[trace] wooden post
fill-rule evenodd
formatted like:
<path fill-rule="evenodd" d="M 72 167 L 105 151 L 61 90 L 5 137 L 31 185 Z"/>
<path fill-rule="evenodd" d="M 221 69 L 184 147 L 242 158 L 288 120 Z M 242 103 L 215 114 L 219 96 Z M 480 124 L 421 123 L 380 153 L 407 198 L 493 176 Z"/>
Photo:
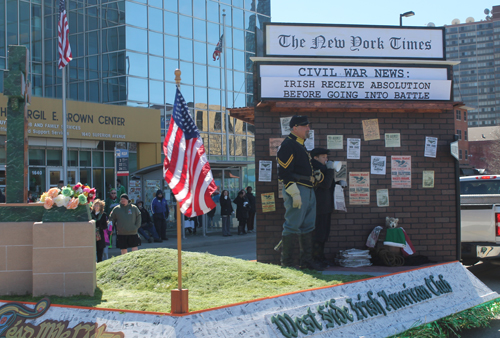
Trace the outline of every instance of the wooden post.
<path fill-rule="evenodd" d="M 176 202 L 177 218 L 177 230 L 178 272 L 178 289 L 171 290 L 171 313 L 185 313 L 189 312 L 188 308 L 188 289 L 182 289 L 182 258 L 181 254 L 182 250 L 182 238 L 181 231 L 182 233 L 181 219 L 182 215 L 180 209 L 180 202 L 178 201 Z M 181 71 L 177 68 L 174 73 L 175 73 L 175 80 L 177 87 L 181 87 L 180 86 L 181 77 L 180 79 Z"/>

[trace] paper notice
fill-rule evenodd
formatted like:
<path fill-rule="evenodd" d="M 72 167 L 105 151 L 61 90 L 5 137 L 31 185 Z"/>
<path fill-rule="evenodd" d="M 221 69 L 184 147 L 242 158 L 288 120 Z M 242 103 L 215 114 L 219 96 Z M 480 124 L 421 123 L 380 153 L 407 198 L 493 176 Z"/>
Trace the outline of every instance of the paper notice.
<path fill-rule="evenodd" d="M 260 160 L 259 163 L 259 181 L 262 182 L 271 182 L 272 178 L 272 161 L 266 161 Z"/>
<path fill-rule="evenodd" d="M 371 156 L 371 174 L 380 175 L 386 175 L 386 156 Z"/>
<path fill-rule="evenodd" d="M 370 204 L 370 172 L 349 172 L 349 203 L 352 205 L 365 205 Z"/>
<path fill-rule="evenodd" d="M 343 135 L 327 135 L 327 149 L 343 149 Z"/>
<path fill-rule="evenodd" d="M 360 157 L 361 139 L 349 138 L 347 138 L 347 159 L 360 159 Z"/>
<path fill-rule="evenodd" d="M 422 187 L 425 188 L 434 188 L 434 171 L 423 171 L 422 174 Z"/>
<path fill-rule="evenodd" d="M 385 147 L 401 147 L 400 133 L 386 133 L 385 136 Z"/>
<path fill-rule="evenodd" d="M 426 137 L 425 140 L 425 148 L 424 157 L 431 157 L 436 158 L 437 148 L 438 142 L 438 138 L 432 137 Z"/>
<path fill-rule="evenodd" d="M 377 206 L 380 207 L 389 207 L 389 196 L 388 189 L 378 189 L 376 190 L 377 200 Z"/>
<path fill-rule="evenodd" d="M 274 193 L 272 192 L 270 193 L 265 193 L 261 194 L 262 208 L 262 212 L 272 212 L 276 210 L 275 206 L 275 202 Z"/>
<path fill-rule="evenodd" d="M 411 156 L 391 156 L 391 188 L 411 188 Z"/>
<path fill-rule="evenodd" d="M 363 120 L 362 122 L 364 138 L 365 141 L 373 140 L 377 140 L 380 139 L 379 127 L 378 123 L 378 119 L 371 119 L 369 120 Z"/>

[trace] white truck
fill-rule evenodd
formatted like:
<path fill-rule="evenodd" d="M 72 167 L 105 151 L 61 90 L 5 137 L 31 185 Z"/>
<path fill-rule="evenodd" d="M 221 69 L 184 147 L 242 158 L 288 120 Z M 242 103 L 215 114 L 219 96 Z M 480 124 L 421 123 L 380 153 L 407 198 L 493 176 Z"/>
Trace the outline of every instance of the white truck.
<path fill-rule="evenodd" d="M 468 265 L 473 264 L 478 261 L 488 261 L 500 263 L 500 175 L 485 175 L 481 176 L 469 176 L 460 178 L 461 229 L 461 249 L 462 263 Z"/>

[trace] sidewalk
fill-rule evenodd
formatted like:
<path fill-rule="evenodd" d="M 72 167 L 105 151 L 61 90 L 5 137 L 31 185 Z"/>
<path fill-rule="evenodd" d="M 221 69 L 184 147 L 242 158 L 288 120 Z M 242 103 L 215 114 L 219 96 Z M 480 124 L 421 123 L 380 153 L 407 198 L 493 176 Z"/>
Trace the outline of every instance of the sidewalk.
<path fill-rule="evenodd" d="M 221 245 L 229 243 L 256 241 L 256 233 L 251 233 L 244 235 L 238 235 L 234 233 L 229 237 L 223 237 L 221 231 L 216 231 L 208 233 L 204 237 L 202 228 L 198 228 L 196 234 L 186 234 L 185 238 L 182 239 L 182 250 L 190 251 L 188 250 L 202 246 L 212 246 Z M 141 238 L 142 243 L 138 250 L 158 248 L 166 248 L 177 249 L 177 234 L 175 229 L 167 229 L 167 235 L 169 239 L 160 243 L 149 243 Z M 120 249 L 117 249 L 113 244 L 113 248 L 108 250 L 109 258 L 120 255 Z"/>

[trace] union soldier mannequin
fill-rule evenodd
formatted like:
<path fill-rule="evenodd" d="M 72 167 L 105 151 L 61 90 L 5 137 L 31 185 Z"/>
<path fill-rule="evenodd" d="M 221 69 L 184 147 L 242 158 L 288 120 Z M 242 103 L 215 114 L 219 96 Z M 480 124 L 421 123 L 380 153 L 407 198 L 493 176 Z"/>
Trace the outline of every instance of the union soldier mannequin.
<path fill-rule="evenodd" d="M 334 209 L 333 206 L 334 174 L 334 170 L 340 170 L 341 164 L 340 162 L 328 161 L 328 150 L 324 148 L 314 148 L 311 152 L 313 170 L 321 170 L 324 176 L 324 180 L 315 187 L 316 205 L 316 218 L 313 242 L 313 260 L 325 267 L 329 265 L 324 253 L 324 248 L 329 236 L 331 224 L 331 214 Z"/>
<path fill-rule="evenodd" d="M 285 221 L 283 225 L 281 263 L 282 267 L 293 267 L 293 260 L 292 253 L 294 248 L 293 235 L 297 234 L 299 238 L 300 252 L 300 268 L 322 270 L 322 266 L 313 261 L 312 257 L 313 233 L 316 215 L 316 199 L 313 186 L 325 179 L 320 171 L 315 175 L 311 163 L 311 158 L 304 145 L 305 140 L 309 137 L 309 122 L 306 116 L 293 116 L 290 122 L 291 133 L 282 143 L 277 155 L 278 163 L 278 178 L 283 181 L 284 188 L 283 195 L 285 210 Z"/>

